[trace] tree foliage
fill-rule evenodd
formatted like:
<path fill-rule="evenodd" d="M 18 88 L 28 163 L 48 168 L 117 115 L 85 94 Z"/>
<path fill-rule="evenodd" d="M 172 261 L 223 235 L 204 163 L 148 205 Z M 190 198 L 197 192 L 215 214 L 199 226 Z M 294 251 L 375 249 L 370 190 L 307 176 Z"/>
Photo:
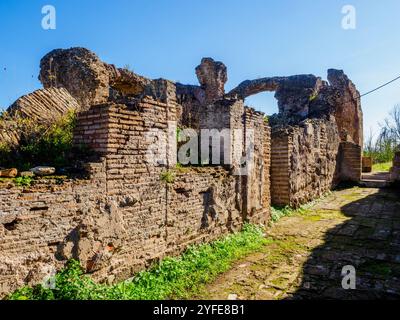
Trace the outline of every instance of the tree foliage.
<path fill-rule="evenodd" d="M 372 130 L 365 140 L 364 155 L 372 157 L 375 163 L 383 163 L 392 161 L 395 152 L 398 148 L 400 144 L 400 105 L 396 105 L 389 113 L 388 118 L 387 116 L 383 122 L 384 123 L 380 123 L 380 129 L 379 133 L 375 139 Z"/>

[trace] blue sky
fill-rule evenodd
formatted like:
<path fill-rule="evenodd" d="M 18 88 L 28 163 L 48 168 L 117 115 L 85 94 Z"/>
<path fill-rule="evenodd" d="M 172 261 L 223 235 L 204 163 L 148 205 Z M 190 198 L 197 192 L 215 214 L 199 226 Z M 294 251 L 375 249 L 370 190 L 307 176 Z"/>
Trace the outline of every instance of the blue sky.
<path fill-rule="evenodd" d="M 5 108 L 22 95 L 42 87 L 37 79 L 40 58 L 53 48 L 68 48 L 74 46 L 84 46 L 96 52 L 102 60 L 121 66 L 128 64 L 138 73 L 153 78 L 163 77 L 184 83 L 197 84 L 194 68 L 205 55 L 223 61 L 228 67 L 227 91 L 244 80 L 258 77 L 312 73 L 326 78 L 327 68 L 343 69 L 363 93 L 400 75 L 400 42 L 398 36 L 400 29 L 400 0 L 350 0 L 343 1 L 335 0 L 204 0 L 200 1 L 188 0 L 61 0 L 0 0 L 0 7 L 0 107 Z M 391 108 L 400 101 L 400 80 L 362 99 L 366 133 L 371 126 L 377 132 L 379 121 L 383 120 Z M 264 93 L 249 98 L 247 103 L 268 114 L 274 113 L 278 110 L 272 93 Z M 55 6 L 57 14 L 57 30 L 43 30 L 41 26 L 42 15 L 41 8 L 48 4 Z M 357 9 L 357 26 L 355 30 L 341 29 L 342 7 L 348 3 Z"/>

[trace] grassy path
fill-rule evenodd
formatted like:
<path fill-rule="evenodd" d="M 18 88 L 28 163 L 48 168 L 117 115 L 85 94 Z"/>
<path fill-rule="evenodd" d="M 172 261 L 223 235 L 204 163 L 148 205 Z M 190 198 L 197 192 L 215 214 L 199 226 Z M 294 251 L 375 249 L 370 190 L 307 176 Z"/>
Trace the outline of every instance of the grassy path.
<path fill-rule="evenodd" d="M 267 230 L 268 241 L 259 252 L 250 255 L 235 264 L 233 268 L 221 275 L 193 298 L 207 299 L 282 299 L 335 298 L 343 299 L 374 298 L 400 298 L 400 196 L 398 191 L 385 189 L 361 188 L 353 188 L 334 192 L 307 210 L 281 219 Z M 356 290 L 343 290 L 341 270 L 346 265 L 353 265 L 356 270 Z"/>

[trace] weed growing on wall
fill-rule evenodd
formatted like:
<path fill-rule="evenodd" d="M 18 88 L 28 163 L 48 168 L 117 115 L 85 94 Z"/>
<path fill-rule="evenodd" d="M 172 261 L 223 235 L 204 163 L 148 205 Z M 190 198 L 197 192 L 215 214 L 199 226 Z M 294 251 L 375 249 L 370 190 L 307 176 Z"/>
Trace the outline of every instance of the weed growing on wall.
<path fill-rule="evenodd" d="M 331 192 L 328 192 L 325 194 L 320 198 L 307 203 L 302 205 L 298 208 L 292 208 L 288 206 L 282 207 L 271 207 L 271 222 L 274 223 L 278 221 L 282 218 L 286 216 L 290 216 L 296 214 L 303 214 L 312 207 L 320 200 L 326 198 L 329 194 L 330 196 Z"/>

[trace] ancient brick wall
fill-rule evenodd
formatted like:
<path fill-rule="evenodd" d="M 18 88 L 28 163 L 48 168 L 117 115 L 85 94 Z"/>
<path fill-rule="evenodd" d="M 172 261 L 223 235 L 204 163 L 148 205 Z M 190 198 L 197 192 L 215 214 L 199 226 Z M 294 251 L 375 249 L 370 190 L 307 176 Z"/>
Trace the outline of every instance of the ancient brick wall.
<path fill-rule="evenodd" d="M 335 120 L 332 117 L 330 120 L 318 119 L 307 120 L 296 126 L 280 128 L 274 130 L 272 136 L 272 143 L 271 152 L 272 158 L 271 181 L 271 195 L 273 204 L 280 206 L 287 205 L 296 207 L 321 196 L 336 185 L 339 181 L 339 170 L 337 162 L 340 141 Z"/>
<path fill-rule="evenodd" d="M 397 151 L 395 154 L 392 167 L 390 171 L 390 180 L 394 182 L 396 181 L 400 181 L 400 151 Z"/>
<path fill-rule="evenodd" d="M 260 132 L 256 133 L 257 172 L 250 176 L 250 182 L 240 175 L 233 175 L 230 169 L 219 166 L 176 168 L 176 150 L 168 135 L 176 139 L 176 105 L 162 103 L 146 97 L 139 102 L 130 104 L 109 103 L 95 106 L 79 114 L 74 143 L 90 145 L 99 155 L 98 162 L 86 163 L 89 180 L 71 181 L 59 186 L 50 184 L 36 185 L 28 189 L 16 188 L 0 190 L 0 297 L 26 284 L 37 284 L 51 271 L 58 269 L 70 258 L 79 259 L 88 272 L 97 280 L 111 282 L 128 278 L 155 260 L 169 254 L 177 254 L 191 244 L 213 240 L 226 233 L 240 229 L 244 221 L 266 222 L 269 212 L 269 128 L 263 121 L 262 114 L 247 109 L 246 114 L 232 112 L 229 123 L 234 122 L 243 127 L 259 128 Z M 168 181 L 162 178 L 164 173 L 173 177 Z M 164 149 L 152 148 L 153 144 L 166 147 Z"/>
<path fill-rule="evenodd" d="M 240 175 L 241 187 L 241 194 L 243 198 L 243 210 L 246 214 L 249 220 L 256 222 L 265 221 L 269 215 L 270 199 L 270 188 L 269 183 L 270 173 L 270 145 L 271 141 L 270 132 L 270 128 L 264 119 L 264 114 L 251 108 L 245 107 L 242 100 L 230 99 L 222 99 L 201 109 L 199 125 L 200 129 L 224 130 L 229 129 L 229 144 L 230 148 L 221 149 L 220 154 L 221 162 L 228 159 L 230 169 L 235 175 Z M 225 153 L 229 153 L 229 157 L 224 157 Z"/>
<path fill-rule="evenodd" d="M 289 134 L 283 134 L 279 131 L 272 131 L 271 138 L 271 200 L 273 205 L 280 206 L 287 206 L 290 202 L 289 175 L 289 161 L 290 157 L 289 150 Z"/>
<path fill-rule="evenodd" d="M 152 80 L 101 61 L 95 54 L 83 48 L 53 50 L 41 60 L 40 79 L 46 89 L 20 99 L 18 109 L 27 109 L 26 116 L 33 117 L 40 110 L 53 110 L 54 114 L 61 115 L 71 108 L 80 111 L 75 132 L 75 145 L 89 145 L 98 157 L 85 165 L 90 178 L 85 181 L 70 181 L 61 186 L 37 185 L 27 190 L 16 188 L 0 190 L 0 296 L 24 284 L 36 283 L 42 279 L 47 267 L 59 268 L 68 258 L 78 258 L 96 279 L 111 282 L 126 278 L 162 256 L 179 252 L 192 243 L 211 240 L 225 233 L 239 229 L 244 221 L 265 222 L 269 219 L 271 196 L 273 204 L 296 206 L 319 197 L 342 180 L 358 181 L 361 175 L 362 113 L 359 94 L 355 86 L 341 70 L 328 70 L 328 83 L 313 75 L 298 75 L 287 77 L 270 77 L 244 81 L 226 95 L 224 87 L 227 80 L 227 67 L 222 63 L 206 57 L 196 69 L 199 85 L 186 85 L 163 79 Z M 202 164 L 204 160 L 212 160 L 216 153 L 207 142 L 205 146 L 213 152 L 196 167 L 177 167 L 176 128 L 193 128 L 199 135 L 204 129 L 228 130 L 228 138 L 219 148 L 220 164 Z M 244 106 L 244 98 L 262 91 L 275 91 L 280 114 L 272 116 L 267 124 L 262 113 Z M 19 134 L 9 129 L 1 138 L 18 144 Z M 50 105 L 47 98 L 49 92 L 58 92 Z M 37 105 L 37 96 L 47 101 Z M 14 123 L 5 121 L 7 128 Z"/>

